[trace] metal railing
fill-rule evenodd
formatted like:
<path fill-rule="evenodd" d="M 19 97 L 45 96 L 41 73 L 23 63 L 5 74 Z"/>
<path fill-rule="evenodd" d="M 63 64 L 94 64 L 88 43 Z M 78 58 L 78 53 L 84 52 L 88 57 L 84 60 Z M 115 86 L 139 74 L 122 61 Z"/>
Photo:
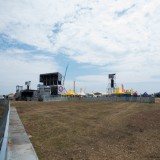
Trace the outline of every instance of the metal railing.
<path fill-rule="evenodd" d="M 6 160 L 7 158 L 7 154 L 8 138 L 9 122 L 10 105 L 9 100 L 6 100 L 6 99 L 4 100 L 0 100 L 0 108 L 3 109 L 3 113 L 0 120 L 0 160 Z"/>

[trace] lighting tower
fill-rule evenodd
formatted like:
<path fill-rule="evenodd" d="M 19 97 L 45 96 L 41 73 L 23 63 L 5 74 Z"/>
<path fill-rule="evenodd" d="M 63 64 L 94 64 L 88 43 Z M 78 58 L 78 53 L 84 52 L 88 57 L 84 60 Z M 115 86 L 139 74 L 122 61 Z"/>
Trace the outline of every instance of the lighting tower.
<path fill-rule="evenodd" d="M 26 81 L 25 84 L 27 86 L 27 90 L 31 89 L 30 88 L 31 81 Z"/>
<path fill-rule="evenodd" d="M 109 74 L 108 77 L 108 94 L 113 94 L 115 90 L 116 84 L 116 74 Z"/>

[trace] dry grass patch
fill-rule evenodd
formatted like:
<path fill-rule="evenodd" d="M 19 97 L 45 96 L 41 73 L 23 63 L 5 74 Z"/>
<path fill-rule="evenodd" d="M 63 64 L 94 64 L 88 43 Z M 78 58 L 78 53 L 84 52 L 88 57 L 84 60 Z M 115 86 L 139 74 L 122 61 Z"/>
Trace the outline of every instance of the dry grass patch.
<path fill-rule="evenodd" d="M 112 160 L 141 160 L 160 159 L 160 103 L 150 104 L 137 103 L 97 102 L 68 101 L 66 102 L 12 102 L 11 106 L 16 106 L 18 112 L 28 134 L 32 136 L 31 140 L 38 155 L 39 159 L 50 160 Z"/>
<path fill-rule="evenodd" d="M 0 104 L 0 122 L 3 115 L 5 109 L 3 105 L 2 107 Z"/>

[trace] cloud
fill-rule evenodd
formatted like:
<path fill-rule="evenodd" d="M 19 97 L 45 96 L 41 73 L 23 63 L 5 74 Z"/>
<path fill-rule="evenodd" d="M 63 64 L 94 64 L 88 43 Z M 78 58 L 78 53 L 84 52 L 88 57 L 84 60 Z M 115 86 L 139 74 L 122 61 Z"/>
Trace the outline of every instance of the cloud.
<path fill-rule="evenodd" d="M 127 82 L 157 81 L 152 78 L 157 74 L 160 69 L 159 60 L 160 62 L 160 29 L 160 0 L 131 0 L 124 2 L 120 1 L 100 0 L 68 0 L 70 1 L 61 0 L 57 1 L 53 0 L 36 0 L 32 1 L 22 0 L 23 1 L 13 0 L 11 1 L 8 0 L 4 1 L 0 1 L 1 10 L 0 11 L 0 33 L 2 33 L 0 37 L 1 40 L 5 40 L 10 46 L 5 46 L 3 41 L 3 50 L 0 55 L 3 60 L 3 65 L 7 66 L 7 61 L 13 65 L 16 61 L 10 56 L 17 57 L 17 64 L 23 65 L 25 67 L 21 70 L 21 74 L 29 65 L 35 67 L 37 73 L 41 71 L 46 70 L 58 65 L 53 59 L 53 65 L 47 56 L 62 54 L 67 56 L 72 60 L 80 64 L 95 65 L 101 69 L 100 76 L 102 76 L 110 72 L 115 72 L 121 75 Z M 13 52 L 13 56 L 10 52 L 13 48 L 18 50 Z M 22 51 L 23 56 L 21 56 L 17 53 Z M 38 51 L 43 53 L 38 54 Z M 30 55 L 31 59 L 28 58 Z M 43 69 L 42 65 L 45 66 Z M 32 69 L 30 68 L 32 74 Z"/>
<path fill-rule="evenodd" d="M 36 48 L 36 47 L 29 45 L 26 44 L 22 42 L 20 42 L 16 40 L 11 38 L 7 35 L 3 33 L 0 33 L 0 50 L 4 50 L 3 51 L 7 50 L 11 48 L 23 49 L 24 51 L 24 49 L 27 50 L 35 50 Z"/>
<path fill-rule="evenodd" d="M 0 60 L 1 58 L 0 69 L 1 76 L 0 83 L 0 94 L 6 94 L 10 92 L 15 92 L 15 89 L 16 85 L 20 85 L 24 86 L 24 82 L 29 80 L 32 82 L 31 85 L 32 88 L 35 89 L 37 88 L 37 84 L 39 83 L 39 74 L 42 73 L 54 72 L 58 70 L 59 70 L 58 66 L 54 61 L 54 59 L 48 56 L 42 55 L 32 55 L 28 52 L 26 56 L 26 50 L 11 49 L 4 53 L 2 52 L 0 52 Z"/>
<path fill-rule="evenodd" d="M 117 14 L 118 17 L 125 16 L 123 15 L 127 14 L 128 11 L 135 7 L 135 4 L 132 5 L 128 8 L 124 9 L 121 11 L 116 11 L 115 14 Z"/>

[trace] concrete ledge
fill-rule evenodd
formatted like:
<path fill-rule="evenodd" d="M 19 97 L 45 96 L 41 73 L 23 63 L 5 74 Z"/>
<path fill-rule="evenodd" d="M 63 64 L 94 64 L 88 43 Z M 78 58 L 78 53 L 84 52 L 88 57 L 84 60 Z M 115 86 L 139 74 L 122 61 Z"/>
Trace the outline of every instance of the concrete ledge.
<path fill-rule="evenodd" d="M 13 107 L 11 107 L 10 112 L 9 133 L 9 139 L 8 152 L 7 159 L 10 160 L 38 160 L 38 158 L 34 149 L 30 141 L 22 123 L 15 108 Z"/>

